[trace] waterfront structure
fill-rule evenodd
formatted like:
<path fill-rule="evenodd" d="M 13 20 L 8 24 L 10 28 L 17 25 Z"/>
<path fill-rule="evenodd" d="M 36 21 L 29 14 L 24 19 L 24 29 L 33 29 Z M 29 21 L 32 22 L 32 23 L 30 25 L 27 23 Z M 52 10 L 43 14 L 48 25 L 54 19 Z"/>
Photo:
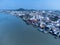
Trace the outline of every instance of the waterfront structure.
<path fill-rule="evenodd" d="M 53 11 L 49 10 L 51 11 L 48 10 L 48 11 L 43 10 L 39 11 L 20 11 L 22 10 L 18 11 L 14 10 L 16 11 L 11 10 L 13 11 L 8 11 L 4 12 L 7 13 L 21 17 L 24 21 L 28 24 L 28 23 L 34 26 L 38 26 L 36 27 L 40 29 L 39 30 L 45 33 L 51 33 L 51 34 L 56 36 L 60 38 L 60 17 L 59 13 L 57 17 L 56 13 L 58 12 Z"/>

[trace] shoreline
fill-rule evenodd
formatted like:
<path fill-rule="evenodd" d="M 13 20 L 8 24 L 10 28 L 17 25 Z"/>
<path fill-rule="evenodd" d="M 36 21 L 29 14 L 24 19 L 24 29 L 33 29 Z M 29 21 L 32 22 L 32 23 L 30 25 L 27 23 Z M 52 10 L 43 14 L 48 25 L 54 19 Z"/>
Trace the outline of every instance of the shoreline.
<path fill-rule="evenodd" d="M 7 12 L 3 12 L 9 14 L 20 17 L 27 25 L 31 25 L 36 28 L 38 28 L 41 32 L 48 33 L 49 33 L 55 36 L 60 38 L 60 29 L 59 31 L 60 28 L 60 23 L 59 25 L 60 22 L 58 24 L 58 20 L 59 22 L 60 20 L 60 16 L 57 16 L 57 15 L 52 12 L 54 11 L 48 12 L 44 11 L 40 12 L 33 12 L 26 14 L 28 12 L 22 11 L 24 12 L 19 11 L 21 12 L 15 11 L 13 11 L 9 13 Z M 56 28 L 57 26 L 58 28 Z M 32 14 L 31 15 L 31 13 L 32 13 Z M 52 13 L 54 14 L 51 14 Z M 49 14 L 49 15 L 48 16 L 48 14 Z M 46 16 L 46 17 L 45 18 L 45 16 Z M 56 24 L 55 25 L 55 23 L 56 23 Z M 59 26 L 59 27 L 58 27 L 58 26 Z"/>

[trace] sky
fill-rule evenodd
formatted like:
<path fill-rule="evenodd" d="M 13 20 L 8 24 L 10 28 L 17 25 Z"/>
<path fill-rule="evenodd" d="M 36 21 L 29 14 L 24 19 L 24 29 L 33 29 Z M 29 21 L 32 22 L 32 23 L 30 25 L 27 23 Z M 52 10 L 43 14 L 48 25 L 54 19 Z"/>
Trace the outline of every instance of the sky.
<path fill-rule="evenodd" d="M 50 10 L 48 9 L 52 10 L 50 9 L 56 10 L 60 10 L 60 0 L 0 0 L 0 9 L 16 9 L 20 8 L 31 9 L 47 9 Z"/>

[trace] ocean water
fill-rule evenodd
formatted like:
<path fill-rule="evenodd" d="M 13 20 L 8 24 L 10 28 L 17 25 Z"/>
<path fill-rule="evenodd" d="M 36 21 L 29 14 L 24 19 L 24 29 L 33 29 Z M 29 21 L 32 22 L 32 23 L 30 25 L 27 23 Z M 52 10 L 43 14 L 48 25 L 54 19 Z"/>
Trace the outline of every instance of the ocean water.
<path fill-rule="evenodd" d="M 45 34 L 39 31 L 31 25 L 27 25 L 21 18 L 14 16 L 6 14 L 0 14 L 0 45 L 60 45 L 60 39 L 55 39 L 54 36 L 53 36 L 50 34 Z"/>

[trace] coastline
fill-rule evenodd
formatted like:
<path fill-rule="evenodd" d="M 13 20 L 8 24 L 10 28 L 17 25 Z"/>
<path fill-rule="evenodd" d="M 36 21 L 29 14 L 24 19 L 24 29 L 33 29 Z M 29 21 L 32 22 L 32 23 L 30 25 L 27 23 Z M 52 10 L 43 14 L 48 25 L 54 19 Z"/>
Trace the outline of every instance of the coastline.
<path fill-rule="evenodd" d="M 46 11 L 44 10 L 44 11 L 42 10 L 42 11 L 35 11 L 33 10 L 33 11 L 28 11 L 28 12 L 27 11 L 9 11 L 9 10 L 3 13 L 11 14 L 12 15 L 20 17 L 27 25 L 32 25 L 34 27 L 40 30 L 41 32 L 44 32 L 44 33 L 49 33 L 57 37 L 59 37 L 60 38 L 60 32 L 58 28 L 57 31 L 54 29 L 55 27 L 54 27 L 54 24 L 56 26 L 56 24 L 59 24 L 59 27 L 60 27 L 60 24 L 57 22 L 58 18 L 60 18 L 60 16 L 59 17 L 55 14 L 56 12 L 55 11 Z M 53 28 L 50 27 L 49 25 L 51 25 Z M 53 18 L 55 16 L 56 19 Z M 51 17 L 52 19 L 49 19 Z M 53 17 L 50 16 L 53 16 Z M 56 21 L 56 24 L 55 24 Z M 48 21 L 46 22 L 46 21 Z M 48 23 L 46 24 L 46 23 Z M 53 23 L 51 24 L 51 23 Z M 51 14 L 52 13 L 52 14 Z M 52 24 L 53 24 L 53 25 Z M 55 30 L 55 31 L 54 30 Z M 58 32 L 57 32 L 58 31 Z M 56 33 L 56 34 L 55 34 Z"/>

